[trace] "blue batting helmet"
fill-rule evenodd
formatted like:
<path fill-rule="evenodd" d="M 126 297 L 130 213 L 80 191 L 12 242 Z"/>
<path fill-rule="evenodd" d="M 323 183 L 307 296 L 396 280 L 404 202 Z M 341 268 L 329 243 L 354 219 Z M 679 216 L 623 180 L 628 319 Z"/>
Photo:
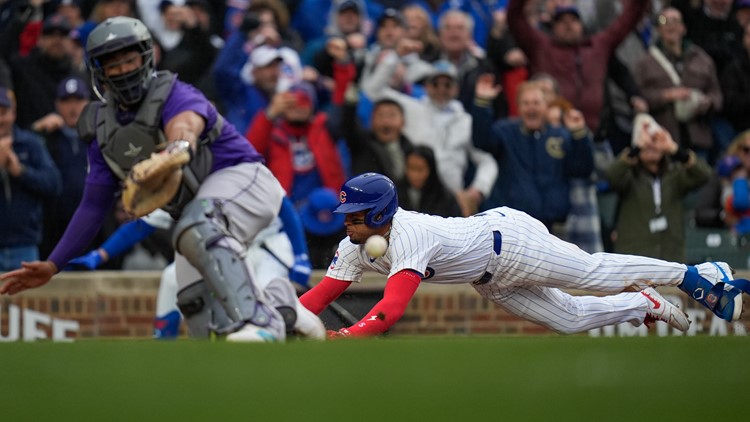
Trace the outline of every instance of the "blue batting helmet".
<path fill-rule="evenodd" d="M 342 186 L 339 198 L 340 203 L 334 211 L 336 213 L 351 213 L 369 210 L 365 216 L 365 223 L 368 227 L 377 228 L 382 227 L 390 221 L 398 209 L 398 200 L 397 193 L 394 183 L 386 176 L 376 173 L 366 173 L 350 179 Z"/>

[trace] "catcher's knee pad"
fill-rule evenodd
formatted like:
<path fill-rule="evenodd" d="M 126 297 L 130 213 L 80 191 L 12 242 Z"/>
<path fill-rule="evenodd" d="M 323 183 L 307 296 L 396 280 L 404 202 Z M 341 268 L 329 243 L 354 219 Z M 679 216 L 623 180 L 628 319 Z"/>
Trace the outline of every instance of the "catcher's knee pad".
<path fill-rule="evenodd" d="M 227 329 L 233 325 L 223 308 L 213 297 L 211 292 L 206 284 L 203 280 L 199 281 L 188 286 L 179 291 L 177 295 L 177 305 L 184 318 L 192 337 L 201 338 L 208 338 L 211 331 Z"/>
<path fill-rule="evenodd" d="M 175 226 L 173 241 L 175 249 L 187 259 L 201 274 L 208 287 L 233 322 L 237 324 L 248 322 L 258 326 L 267 326 L 274 317 L 273 311 L 261 302 L 250 273 L 243 258 L 244 249 L 241 244 L 228 233 L 223 215 L 212 199 L 199 199 L 191 202 L 183 211 L 182 216 Z"/>

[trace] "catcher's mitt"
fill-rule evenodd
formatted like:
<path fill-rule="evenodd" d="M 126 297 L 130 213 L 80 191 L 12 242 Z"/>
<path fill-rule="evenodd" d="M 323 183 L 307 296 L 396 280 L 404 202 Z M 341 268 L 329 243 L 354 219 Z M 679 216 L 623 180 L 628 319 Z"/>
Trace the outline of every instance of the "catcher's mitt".
<path fill-rule="evenodd" d="M 165 205 L 174 197 L 180 187 L 182 176 L 182 166 L 188 163 L 191 158 L 189 142 L 185 141 L 176 141 L 169 144 L 166 150 L 134 165 L 126 178 L 122 195 L 122 200 L 125 211 L 132 217 L 137 218 L 144 216 Z"/>

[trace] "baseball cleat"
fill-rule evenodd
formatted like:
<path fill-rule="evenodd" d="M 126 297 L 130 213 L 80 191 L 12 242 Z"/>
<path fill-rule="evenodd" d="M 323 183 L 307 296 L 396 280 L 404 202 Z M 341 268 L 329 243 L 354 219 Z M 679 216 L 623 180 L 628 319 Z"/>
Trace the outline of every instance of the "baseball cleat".
<path fill-rule="evenodd" d="M 247 323 L 240 329 L 226 336 L 226 342 L 276 342 L 279 340 L 269 330 Z"/>
<path fill-rule="evenodd" d="M 723 262 L 708 262 L 694 266 L 702 281 L 706 281 L 711 284 L 706 286 L 699 282 L 692 286 L 685 286 L 684 290 L 696 300 L 711 310 L 718 316 L 730 322 L 740 320 L 743 310 L 742 290 L 736 286 L 732 284 L 734 270 L 727 264 Z M 686 283 L 680 286 L 682 288 Z"/>
<path fill-rule="evenodd" d="M 640 292 L 645 298 L 648 306 L 647 313 L 644 323 L 647 325 L 654 321 L 662 321 L 679 330 L 685 332 L 689 328 L 690 322 L 686 314 L 675 305 L 668 301 L 663 297 L 653 288 L 647 288 Z"/>

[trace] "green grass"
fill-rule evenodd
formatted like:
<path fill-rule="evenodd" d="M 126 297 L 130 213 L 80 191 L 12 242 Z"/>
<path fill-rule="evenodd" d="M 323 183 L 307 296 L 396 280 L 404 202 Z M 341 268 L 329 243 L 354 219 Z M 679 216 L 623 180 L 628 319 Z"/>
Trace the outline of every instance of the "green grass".
<path fill-rule="evenodd" d="M 37 343 L 0 344 L 0 421 L 218 421 L 241 420 L 266 421 L 427 421 L 620 421 L 723 421 L 748 420 L 750 412 L 743 407 L 749 391 L 750 370 L 745 364 L 750 356 L 750 337 L 589 338 L 582 336 L 551 336 L 547 337 L 398 337 L 375 340 L 348 340 L 327 343 L 295 342 L 284 344 L 235 344 L 186 341 L 169 342 L 80 340 L 73 344 Z"/>

